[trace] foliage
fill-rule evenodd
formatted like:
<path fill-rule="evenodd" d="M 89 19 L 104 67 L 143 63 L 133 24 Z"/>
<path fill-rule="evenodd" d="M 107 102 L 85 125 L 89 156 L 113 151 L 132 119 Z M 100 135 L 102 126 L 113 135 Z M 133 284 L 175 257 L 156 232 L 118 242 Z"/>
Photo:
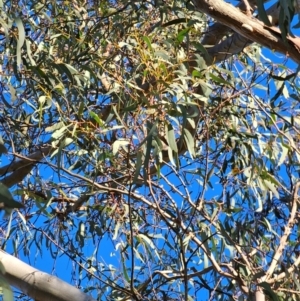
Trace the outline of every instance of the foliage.
<path fill-rule="evenodd" d="M 195 10 L 192 4 L 181 1 L 113 1 L 87 2 L 79 1 L 0 2 L 1 44 L 1 86 L 0 123 L 3 142 L 0 149 L 2 156 L 1 179 L 27 208 L 15 212 L 11 227 L 7 228 L 6 220 L 2 221 L 3 236 L 1 246 L 27 257 L 68 258 L 73 262 L 72 282 L 100 300 L 196 300 L 209 295 L 210 300 L 245 300 L 261 285 L 269 295 L 281 300 L 294 300 L 299 294 L 298 271 L 299 251 L 297 186 L 300 159 L 299 144 L 300 127 L 299 110 L 299 80 L 296 67 L 284 58 L 276 63 L 267 57 L 274 58 L 274 54 L 266 53 L 256 44 L 249 46 L 242 52 L 217 64 L 209 65 L 206 59 L 207 51 L 200 41 L 211 19 Z M 40 159 L 25 160 L 38 152 L 42 153 Z M 25 174 L 18 182 L 11 182 L 25 170 Z M 28 163 L 14 168 L 19 161 Z M 287 240 L 285 234 L 290 228 L 291 234 Z M 112 253 L 104 257 L 104 250 Z M 282 256 L 278 246 L 283 246 Z"/>

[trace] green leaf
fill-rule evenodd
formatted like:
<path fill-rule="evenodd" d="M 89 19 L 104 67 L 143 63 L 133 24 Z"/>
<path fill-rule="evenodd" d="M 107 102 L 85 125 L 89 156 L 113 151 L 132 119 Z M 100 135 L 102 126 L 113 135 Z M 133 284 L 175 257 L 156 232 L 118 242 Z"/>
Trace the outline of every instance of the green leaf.
<path fill-rule="evenodd" d="M 211 78 L 213 80 L 218 83 L 223 84 L 227 85 L 225 86 L 230 86 L 231 84 L 231 83 L 218 76 L 213 75 L 215 74 L 209 73 L 209 75 Z"/>
<path fill-rule="evenodd" d="M 57 126 L 60 127 L 59 129 L 54 131 L 52 135 L 52 137 L 54 140 L 58 140 L 59 139 L 64 135 L 68 128 L 67 126 L 61 126 L 63 127 Z M 52 155 L 53 157 L 53 154 Z"/>
<path fill-rule="evenodd" d="M 260 176 L 263 180 L 267 180 L 272 183 L 276 185 L 276 186 L 280 186 L 279 182 L 267 171 L 266 170 L 262 170 Z"/>
<path fill-rule="evenodd" d="M 167 134 L 166 138 L 168 142 L 168 143 L 172 150 L 176 153 L 178 153 L 178 150 L 175 136 L 175 132 L 171 124 L 169 122 L 166 126 L 166 130 Z"/>
<path fill-rule="evenodd" d="M 6 154 L 8 152 L 6 148 L 3 140 L 0 134 L 0 155 L 4 154 L 2 153 Z"/>
<path fill-rule="evenodd" d="M 27 39 L 25 40 L 26 46 L 27 54 L 29 58 L 31 65 L 36 66 L 36 62 L 34 60 L 32 56 L 32 53 L 31 48 L 32 42 Z"/>
<path fill-rule="evenodd" d="M 192 28 L 186 28 L 182 30 L 178 33 L 178 34 L 176 38 L 179 43 L 182 43 L 184 39 L 188 34 L 191 29 Z"/>
<path fill-rule="evenodd" d="M 266 1 L 262 0 L 256 0 L 257 4 L 258 14 L 260 19 L 268 26 L 272 26 L 272 25 L 269 19 L 264 7 L 264 2 Z"/>
<path fill-rule="evenodd" d="M 25 39 L 25 32 L 23 24 L 21 19 L 20 18 L 16 18 L 15 21 L 18 29 L 18 33 L 17 50 L 17 65 L 20 67 L 22 63 L 21 54 L 21 49 L 24 43 Z"/>
<path fill-rule="evenodd" d="M 150 51 L 153 52 L 153 48 L 152 47 L 151 42 L 148 36 L 143 36 L 142 38 L 146 43 Z"/>
<path fill-rule="evenodd" d="M 128 270 L 126 266 L 124 257 L 123 252 L 121 257 L 122 263 L 123 275 L 125 279 L 127 282 L 128 283 L 130 283 L 130 278 L 128 274 Z"/>
<path fill-rule="evenodd" d="M 95 113 L 91 111 L 89 113 L 92 118 L 97 122 L 99 126 L 103 127 L 105 125 L 104 121 L 99 118 L 98 114 Z"/>
<path fill-rule="evenodd" d="M 0 285 L 2 289 L 3 297 L 3 301 L 14 301 L 13 293 L 7 280 L 1 275 L 0 278 Z"/>
<path fill-rule="evenodd" d="M 165 61 L 170 62 L 171 60 L 170 56 L 169 55 L 166 51 L 161 50 L 157 50 L 157 52 L 156 50 L 154 54 L 157 58 L 158 57 L 164 60 Z"/>
<path fill-rule="evenodd" d="M 279 199 L 279 194 L 277 190 L 277 189 L 273 183 L 267 180 L 264 180 L 263 182 L 268 189 L 269 187 L 270 192 L 271 190 L 272 192 L 277 199 Z"/>
<path fill-rule="evenodd" d="M 195 142 L 193 137 L 189 131 L 185 128 L 184 129 L 184 137 L 186 144 L 186 145 L 191 156 L 193 159 L 195 156 Z"/>
<path fill-rule="evenodd" d="M 52 64 L 54 68 L 56 68 L 59 72 L 61 75 L 62 77 L 65 73 L 66 74 L 72 84 L 74 83 L 74 79 L 73 74 L 71 71 L 71 70 L 74 71 L 74 70 L 67 67 L 66 64 L 60 63 L 56 64 Z M 75 71 L 74 73 L 76 73 Z"/>
<path fill-rule="evenodd" d="M 282 147 L 282 151 L 280 153 L 279 159 L 277 165 L 278 163 L 278 167 L 280 167 L 284 162 L 287 157 L 289 150 L 289 148 L 283 144 L 280 146 Z"/>
<path fill-rule="evenodd" d="M 133 180 L 133 184 L 136 184 L 137 182 L 138 177 L 140 173 L 141 168 L 143 163 L 143 156 L 144 156 L 142 151 L 138 151 L 137 154 L 136 161 L 135 172 Z"/>
<path fill-rule="evenodd" d="M 160 257 L 156 249 L 155 245 L 150 238 L 145 235 L 141 234 L 136 235 L 145 243 L 149 245 L 151 249 L 155 252 L 156 256 L 160 259 Z"/>
<path fill-rule="evenodd" d="M 64 127 L 64 122 L 58 122 L 56 123 L 51 126 L 45 128 L 45 132 L 50 133 L 48 132 L 53 132 L 59 130 Z"/>
<path fill-rule="evenodd" d="M 24 208 L 24 205 L 14 200 L 14 199 L 8 188 L 2 183 L 0 181 L 0 208 L 3 209 Z"/>

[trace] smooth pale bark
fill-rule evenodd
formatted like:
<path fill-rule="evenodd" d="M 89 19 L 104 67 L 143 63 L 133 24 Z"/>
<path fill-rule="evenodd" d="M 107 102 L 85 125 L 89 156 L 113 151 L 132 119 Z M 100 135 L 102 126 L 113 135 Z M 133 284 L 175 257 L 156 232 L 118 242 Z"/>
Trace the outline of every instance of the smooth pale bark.
<path fill-rule="evenodd" d="M 219 22 L 225 25 L 231 29 L 236 33 L 244 37 L 248 40 L 257 43 L 270 49 L 287 55 L 297 63 L 300 63 L 300 38 L 287 37 L 289 45 L 286 45 L 277 28 L 269 27 L 262 22 L 252 17 L 245 14 L 240 10 L 232 5 L 227 3 L 222 0 L 193 0 L 196 9 L 210 16 Z M 215 62 L 216 60 L 215 56 L 211 53 L 212 58 L 211 63 Z M 227 56 L 231 56 L 229 52 Z"/>
<path fill-rule="evenodd" d="M 217 45 L 224 37 L 228 32 L 230 29 L 229 27 L 225 26 L 221 23 L 219 22 L 215 22 L 215 23 L 208 27 L 207 31 L 202 40 L 202 44 L 206 47 L 208 45 Z M 243 11 L 247 11 L 247 9 L 245 6 L 245 1 L 242 1 L 236 6 Z M 256 0 L 248 0 L 249 5 L 250 5 L 252 10 L 254 10 L 256 4 Z"/>
<path fill-rule="evenodd" d="M 214 57 L 214 62 L 219 62 L 235 54 L 239 53 L 249 44 L 253 43 L 252 39 L 250 40 L 244 37 L 237 33 L 234 33 L 226 38 L 225 40 L 221 40 L 227 35 L 229 31 L 233 31 L 230 28 L 219 22 L 216 22 L 209 27 L 201 42 L 206 47 L 208 52 L 211 57 Z M 280 7 L 275 3 L 265 11 L 271 24 L 274 26 L 278 25 L 279 21 Z M 251 6 L 255 9 L 256 1 L 248 1 Z M 244 12 L 243 5 L 244 1 L 241 1 L 238 6 Z M 295 8 L 297 13 L 299 10 L 300 0 L 299 0 Z"/>
<path fill-rule="evenodd" d="M 0 250 L 0 261 L 5 270 L 5 274 L 3 276 L 7 281 L 11 285 L 23 292 L 23 293 L 37 301 L 96 301 L 96 300 L 80 291 L 80 290 L 56 277 L 40 271 L 32 267 L 13 256 L 6 253 L 2 250 Z"/>

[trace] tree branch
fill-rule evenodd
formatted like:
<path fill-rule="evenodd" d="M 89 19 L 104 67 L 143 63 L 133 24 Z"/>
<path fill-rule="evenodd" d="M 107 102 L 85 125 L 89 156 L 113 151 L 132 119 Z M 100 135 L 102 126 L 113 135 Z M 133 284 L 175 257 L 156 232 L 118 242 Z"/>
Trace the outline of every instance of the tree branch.
<path fill-rule="evenodd" d="M 48 301 L 48 300 L 65 301 L 75 300 L 80 301 L 96 301 L 96 300 L 80 291 L 80 290 L 56 277 L 40 271 L 28 265 L 15 257 L 8 254 L 1 250 L 0 251 L 0 260 L 5 270 L 3 277 L 13 286 L 21 290 L 25 294 L 35 300 L 39 300 Z"/>
<path fill-rule="evenodd" d="M 0 169 L 0 176 L 4 176 L 8 173 L 12 173 L 4 178 L 0 181 L 8 187 L 11 187 L 16 184 L 23 180 L 26 175 L 30 172 L 36 163 L 37 163 L 50 154 L 54 149 L 52 146 L 45 146 L 47 147 L 42 147 L 37 151 L 27 157 L 21 156 L 18 154 L 14 153 L 13 155 L 21 158 L 20 160 L 10 163 Z"/>
<path fill-rule="evenodd" d="M 230 30 L 230 28 L 219 22 L 215 22 L 210 26 L 208 27 L 207 32 L 204 36 L 201 42 L 204 46 L 208 48 L 209 46 L 218 44 Z M 250 0 L 245 3 L 245 0 L 240 2 L 237 6 L 237 7 L 243 11 L 247 10 L 246 4 L 249 4 L 253 10 L 255 8 L 256 2 L 255 0 Z"/>
<path fill-rule="evenodd" d="M 200 11 L 209 15 L 217 21 L 227 26 L 248 40 L 258 43 L 268 48 L 290 56 L 295 62 L 300 63 L 300 38 L 295 38 L 287 37 L 288 45 L 285 43 L 280 34 L 273 30 L 273 28 L 265 25 L 260 21 L 251 17 L 246 15 L 237 8 L 221 0 L 194 0 L 195 7 Z"/>

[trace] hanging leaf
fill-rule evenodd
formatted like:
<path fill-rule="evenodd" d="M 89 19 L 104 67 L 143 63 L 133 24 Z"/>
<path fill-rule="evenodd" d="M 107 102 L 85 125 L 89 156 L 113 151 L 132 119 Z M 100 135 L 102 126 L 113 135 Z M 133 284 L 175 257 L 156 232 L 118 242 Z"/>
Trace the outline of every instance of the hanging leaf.
<path fill-rule="evenodd" d="M 177 143 L 176 142 L 175 133 L 173 128 L 171 124 L 168 123 L 166 126 L 166 130 L 167 134 L 166 138 L 168 142 L 168 143 L 172 150 L 176 153 L 178 153 Z"/>
<path fill-rule="evenodd" d="M 21 49 L 24 43 L 25 39 L 25 32 L 23 24 L 21 19 L 20 18 L 16 18 L 15 21 L 16 24 L 18 29 L 17 49 L 17 63 L 18 67 L 20 67 L 22 62 L 21 55 Z"/>
<path fill-rule="evenodd" d="M 4 153 L 5 154 L 8 152 L 6 148 L 3 140 L 0 134 L 0 155 Z"/>
<path fill-rule="evenodd" d="M 184 137 L 187 147 L 188 150 L 192 158 L 196 157 L 195 156 L 195 142 L 193 137 L 189 131 L 185 128 L 184 131 Z"/>
<path fill-rule="evenodd" d="M 272 24 L 271 24 L 267 14 L 264 7 L 264 2 L 266 1 L 260 0 L 256 0 L 257 4 L 258 14 L 260 19 L 268 26 L 272 26 Z"/>

